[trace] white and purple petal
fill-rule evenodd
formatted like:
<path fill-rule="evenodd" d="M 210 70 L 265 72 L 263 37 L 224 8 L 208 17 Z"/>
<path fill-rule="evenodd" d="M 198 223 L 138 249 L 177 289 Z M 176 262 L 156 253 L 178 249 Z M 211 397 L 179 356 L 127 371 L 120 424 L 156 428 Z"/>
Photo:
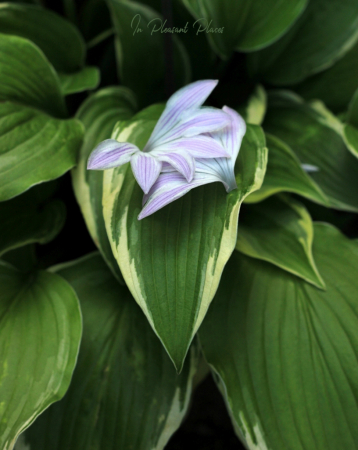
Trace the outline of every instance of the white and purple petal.
<path fill-rule="evenodd" d="M 220 130 L 210 133 L 211 136 L 219 142 L 220 142 L 234 160 L 237 158 L 242 141 L 243 138 L 246 132 L 246 124 L 243 118 L 234 110 L 224 105 L 223 110 L 230 118 L 230 124 Z"/>
<path fill-rule="evenodd" d="M 223 184 L 227 192 L 229 192 L 237 188 L 236 178 L 235 177 L 234 166 L 231 160 L 227 158 L 215 158 L 211 159 L 196 159 L 196 173 L 200 173 L 209 175 L 217 177 Z"/>
<path fill-rule="evenodd" d="M 191 154 L 195 158 L 205 158 L 226 157 L 230 157 L 229 154 L 219 142 L 211 137 L 202 135 L 199 135 L 188 138 L 186 137 L 173 140 L 165 144 L 159 146 L 155 148 L 155 152 L 160 151 L 166 151 L 170 152 L 184 150 Z"/>
<path fill-rule="evenodd" d="M 124 142 L 119 142 L 113 139 L 107 139 L 100 143 L 92 152 L 88 160 L 87 169 L 96 170 L 103 170 L 113 168 L 128 163 L 130 160 L 132 155 L 138 151 L 139 151 L 138 147 L 132 144 Z"/>
<path fill-rule="evenodd" d="M 148 194 L 144 196 L 143 201 L 145 204 L 137 219 L 140 220 L 152 214 L 172 202 L 183 196 L 192 189 L 200 186 L 220 180 L 213 176 L 202 173 L 196 173 L 194 178 L 189 184 L 187 181 L 181 174 L 175 172 L 171 173 L 162 173 Z"/>
<path fill-rule="evenodd" d="M 212 133 L 225 127 L 230 125 L 231 120 L 229 115 L 222 110 L 214 108 L 205 108 L 197 109 L 184 114 L 182 120 L 159 141 L 157 145 L 161 145 L 172 140 L 184 137 L 192 137 L 204 133 Z"/>
<path fill-rule="evenodd" d="M 157 179 L 161 171 L 162 163 L 153 156 L 148 153 L 144 153 L 139 151 L 131 157 L 131 165 L 134 176 L 145 194 L 148 193 L 151 188 Z"/>
<path fill-rule="evenodd" d="M 148 142 L 146 147 L 148 149 L 155 143 L 169 132 L 178 122 L 184 112 L 198 108 L 202 105 L 216 86 L 219 80 L 202 80 L 190 84 L 180 89 L 169 98 L 165 109 L 157 123 Z"/>
<path fill-rule="evenodd" d="M 185 177 L 188 182 L 192 181 L 195 171 L 195 160 L 193 156 L 188 152 L 184 150 L 179 149 L 175 151 L 159 150 L 151 153 L 156 156 L 158 160 L 169 164 L 177 171 Z"/>

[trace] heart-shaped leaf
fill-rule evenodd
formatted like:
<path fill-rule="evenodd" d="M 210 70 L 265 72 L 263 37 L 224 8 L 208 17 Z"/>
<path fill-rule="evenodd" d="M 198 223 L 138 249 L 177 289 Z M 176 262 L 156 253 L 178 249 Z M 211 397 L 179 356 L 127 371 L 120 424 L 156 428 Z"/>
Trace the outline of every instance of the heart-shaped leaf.
<path fill-rule="evenodd" d="M 57 272 L 73 286 L 80 300 L 83 317 L 83 336 L 77 365 L 68 391 L 63 400 L 51 406 L 26 432 L 24 441 L 36 450 L 76 450 L 80 449 L 103 450 L 133 449 L 140 450 L 154 449 L 162 450 L 170 437 L 179 426 L 188 407 L 197 361 L 197 350 L 194 346 L 182 373 L 177 375 L 171 361 L 147 322 L 145 317 L 125 286 L 119 285 L 100 256 L 96 253 L 71 263 L 61 265 Z"/>
<path fill-rule="evenodd" d="M 166 349 L 178 371 L 180 371 L 191 342 L 204 317 L 217 288 L 222 271 L 236 244 L 238 214 L 242 200 L 252 191 L 260 187 L 265 171 L 267 156 L 264 135 L 260 127 L 250 125 L 245 135 L 236 166 L 236 179 L 238 188 L 227 194 L 221 183 L 214 183 L 194 189 L 188 194 L 141 221 L 137 219 L 142 206 L 143 194 L 133 175 L 129 164 L 105 172 L 103 182 L 103 211 L 107 232 L 113 251 L 126 283 Z M 135 119 L 123 126 L 116 138 L 120 141 L 132 142 L 142 149 L 147 141 L 157 121 Z"/>
<path fill-rule="evenodd" d="M 117 279 L 123 283 L 123 279 L 113 255 L 106 231 L 102 211 L 102 195 L 103 171 L 87 171 L 87 162 L 89 155 L 98 143 L 105 139 L 110 138 L 114 126 L 118 121 L 128 119 L 134 114 L 136 107 L 136 101 L 131 91 L 123 87 L 110 87 L 101 90 L 88 98 L 79 109 L 77 116 L 82 122 L 86 129 L 85 138 L 80 153 L 78 165 L 72 172 L 73 187 L 88 229 L 92 238 Z"/>
<path fill-rule="evenodd" d="M 315 237 L 313 252 L 318 267 L 327 285 L 327 291 L 319 290 L 300 279 L 270 264 L 235 253 L 227 265 L 218 292 L 199 332 L 201 342 L 206 359 L 216 373 L 238 434 L 250 450 L 298 450 L 357 449 L 358 437 L 358 360 L 357 356 L 358 340 L 358 309 L 357 288 L 358 242 L 349 240 L 333 227 L 319 223 L 314 230 Z"/>
<path fill-rule="evenodd" d="M 214 50 L 223 58 L 228 58 L 234 50 L 247 52 L 254 51 L 267 46 L 276 40 L 290 28 L 306 7 L 308 0 L 293 0 L 289 2 L 281 0 L 183 0 L 184 3 L 198 20 L 194 25 L 198 33 L 206 33 Z"/>
<path fill-rule="evenodd" d="M 82 330 L 81 315 L 77 298 L 71 287 L 59 276 L 43 271 L 27 274 L 18 271 L 11 266 L 1 262 L 0 267 L 0 422 L 0 449 L 11 450 L 19 434 L 23 431 L 52 403 L 62 398 L 68 387 L 76 361 Z"/>
<path fill-rule="evenodd" d="M 296 201 L 282 196 L 276 196 L 252 206 L 245 205 L 239 225 L 236 249 L 242 253 L 271 263 L 298 276 L 320 288 L 325 288 L 325 284 L 318 271 L 312 255 L 313 229 L 311 218 L 303 205 Z"/>
<path fill-rule="evenodd" d="M 281 139 L 295 152 L 301 163 L 316 167 L 315 171 L 309 173 L 310 178 L 319 186 L 328 198 L 331 207 L 349 211 L 358 211 L 358 198 L 356 194 L 358 190 L 358 160 L 347 148 L 341 133 L 341 123 L 324 109 L 320 104 L 310 105 L 278 95 L 269 97 L 269 108 L 265 118 L 264 128 L 268 131 Z"/>
<path fill-rule="evenodd" d="M 354 0 L 310 0 L 305 11 L 293 27 L 278 41 L 270 47 L 252 55 L 249 62 L 252 71 L 259 73 L 267 81 L 276 85 L 286 85 L 298 83 L 310 76 L 328 68 L 341 58 L 354 46 L 358 38 L 358 3 Z"/>

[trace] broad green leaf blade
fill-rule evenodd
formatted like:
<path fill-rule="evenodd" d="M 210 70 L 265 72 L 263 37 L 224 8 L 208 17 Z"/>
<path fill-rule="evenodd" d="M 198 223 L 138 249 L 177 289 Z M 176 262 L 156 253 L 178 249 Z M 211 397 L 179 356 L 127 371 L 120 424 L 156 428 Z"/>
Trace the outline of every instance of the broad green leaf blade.
<path fill-rule="evenodd" d="M 346 110 L 347 105 L 358 87 L 358 44 L 354 44 L 356 45 L 350 50 L 338 61 L 330 68 L 307 79 L 302 83 L 296 86 L 295 89 L 301 96 L 308 100 L 319 99 L 325 103 L 328 107 L 337 112 Z"/>
<path fill-rule="evenodd" d="M 30 40 L 43 51 L 56 70 L 63 72 L 73 72 L 77 71 L 83 67 L 85 58 L 85 44 L 80 34 L 72 24 L 59 15 L 54 13 L 49 10 L 39 6 L 20 4 L 2 3 L 0 9 L 0 27 L 1 33 L 12 35 L 16 35 Z"/>
<path fill-rule="evenodd" d="M 123 87 L 110 87 L 101 90 L 88 98 L 79 109 L 77 116 L 82 122 L 86 129 L 84 142 L 80 151 L 80 155 L 77 167 L 72 172 L 73 187 L 90 235 L 117 279 L 123 283 L 123 279 L 111 249 L 102 215 L 102 187 L 104 171 L 87 171 L 87 162 L 89 155 L 98 143 L 105 139 L 110 138 L 115 124 L 120 120 L 130 119 L 136 110 L 136 101 L 131 91 Z"/>
<path fill-rule="evenodd" d="M 220 379 L 222 388 L 235 425 L 250 450 L 312 450 L 335 450 L 341 448 L 352 450 L 358 449 L 358 361 L 357 357 L 358 339 L 358 311 L 357 288 L 358 243 L 347 239 L 331 226 L 320 224 L 315 226 L 315 236 L 313 252 L 318 267 L 327 284 L 327 291 L 319 290 L 296 277 L 269 264 L 235 253 L 224 272 L 222 282 L 208 314 L 200 330 L 200 339 L 206 359 Z"/>
<path fill-rule="evenodd" d="M 0 101 L 12 101 L 39 109 L 58 117 L 64 117 L 66 113 L 65 103 L 61 91 L 58 76 L 41 51 L 34 44 L 27 40 L 16 36 L 9 36 L 4 34 L 0 34 L 0 75 L 1 79 L 0 90 Z"/>
<path fill-rule="evenodd" d="M 260 74 L 267 82 L 277 85 L 286 85 L 299 83 L 311 75 L 318 73 L 328 68 L 345 55 L 355 44 L 358 38 L 358 3 L 354 0 L 310 0 L 305 11 L 293 27 L 281 39 L 271 46 L 253 55 L 250 62 L 252 70 Z"/>
<path fill-rule="evenodd" d="M 107 232 L 112 248 L 126 283 L 135 299 L 146 315 L 151 325 L 163 344 L 178 371 L 182 369 L 183 363 L 191 342 L 204 317 L 217 288 L 223 268 L 235 247 L 236 241 L 238 216 L 241 203 L 250 192 L 260 187 L 265 171 L 267 156 L 264 135 L 260 127 L 249 124 L 238 158 L 236 170 L 237 189 L 227 194 L 221 183 L 214 183 L 194 189 L 188 194 L 141 221 L 137 219 L 142 206 L 143 193 L 134 178 L 129 164 L 104 172 L 103 189 L 103 211 Z M 156 122 L 135 119 L 123 127 L 116 139 L 134 143 L 142 148 L 148 139 Z"/>
<path fill-rule="evenodd" d="M 69 390 L 63 400 L 50 407 L 25 434 L 25 442 L 37 450 L 76 450 L 80 449 L 103 450 L 149 450 L 162 450 L 170 437 L 179 426 L 188 408 L 197 361 L 197 351 L 194 347 L 181 375 L 177 375 L 170 360 L 126 287 L 118 284 L 99 254 L 92 254 L 80 260 L 63 265 L 57 272 L 73 286 L 80 300 L 83 317 L 83 335 L 78 361 Z"/>
<path fill-rule="evenodd" d="M 311 217 L 303 205 L 296 201 L 283 197 L 274 197 L 255 205 L 246 205 L 243 211 L 238 230 L 238 236 L 236 250 L 248 256 L 269 262 L 321 288 L 325 289 L 325 284 L 317 269 L 312 253 L 313 227 Z"/>
<path fill-rule="evenodd" d="M 61 90 L 63 95 L 67 95 L 88 90 L 92 90 L 96 88 L 99 84 L 100 80 L 100 73 L 98 68 L 93 66 L 87 66 L 77 72 L 69 74 L 63 73 L 59 73 L 59 77 L 61 85 Z"/>
<path fill-rule="evenodd" d="M 9 199 L 25 191 L 33 185 L 59 177 L 75 165 L 77 153 L 82 141 L 83 131 L 82 123 L 74 119 L 62 120 L 53 118 L 34 109 L 21 106 L 11 102 L 2 102 L 0 108 L 0 201 Z"/>
<path fill-rule="evenodd" d="M 42 205 L 37 202 L 36 193 L 32 188 L 31 190 L 16 198 L 5 202 L 0 202 L 0 255 L 10 250 L 32 243 L 39 243 L 43 244 L 52 240 L 58 233 L 61 229 L 65 221 L 66 211 L 65 204 L 58 200 Z"/>
<path fill-rule="evenodd" d="M 82 331 L 81 315 L 77 298 L 72 288 L 60 276 L 41 271 L 25 275 L 5 263 L 0 263 L 0 389 L 0 449 L 11 450 L 19 434 L 23 431 L 52 403 L 62 398 L 68 388 L 77 357 Z"/>
<path fill-rule="evenodd" d="M 276 40 L 289 29 L 301 14 L 307 5 L 307 0 L 293 0 L 289 2 L 282 0 L 183 0 L 183 2 L 199 21 L 194 24 L 199 33 L 206 33 L 213 48 L 222 58 L 227 59 L 234 50 L 248 52 L 257 50 L 267 46 Z"/>
<path fill-rule="evenodd" d="M 260 201 L 277 193 L 284 192 L 294 193 L 302 196 L 314 202 L 327 206 L 330 204 L 328 199 L 321 189 L 302 168 L 299 160 L 290 148 L 281 140 L 271 135 L 266 134 L 267 145 L 269 152 L 267 168 L 263 184 L 259 190 L 252 193 L 245 199 L 245 203 L 255 203 Z"/>
<path fill-rule="evenodd" d="M 322 190 L 329 200 L 331 207 L 354 212 L 358 212 L 358 160 L 346 147 L 340 131 L 342 124 L 318 104 L 312 106 L 281 98 L 276 101 L 272 96 L 272 102 L 269 101 L 269 107 L 264 124 L 264 129 L 281 139 L 290 146 L 299 159 L 301 164 L 307 164 L 315 166 L 319 169 L 309 174 L 311 178 Z"/>
<path fill-rule="evenodd" d="M 153 27 L 158 28 L 161 23 L 161 16 L 157 12 L 143 4 L 134 1 L 116 0 L 107 0 L 116 33 L 116 50 L 118 73 L 122 84 L 133 90 L 136 94 L 141 107 L 146 106 L 155 102 L 165 99 L 165 73 L 164 42 L 164 34 L 159 31 L 153 32 Z M 176 89 L 188 83 L 190 75 L 190 64 L 185 49 L 178 40 L 177 36 L 173 35 L 173 75 Z"/>

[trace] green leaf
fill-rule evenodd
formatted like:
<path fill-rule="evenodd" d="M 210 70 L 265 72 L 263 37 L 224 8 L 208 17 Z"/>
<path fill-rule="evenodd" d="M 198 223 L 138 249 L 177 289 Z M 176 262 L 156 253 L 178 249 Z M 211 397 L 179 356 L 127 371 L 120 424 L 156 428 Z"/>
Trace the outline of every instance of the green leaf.
<path fill-rule="evenodd" d="M 23 192 L 33 185 L 56 178 L 62 175 L 76 164 L 77 152 L 82 141 L 83 131 L 81 123 L 76 120 L 61 120 L 53 118 L 34 109 L 21 106 L 11 102 L 0 103 L 0 201 L 9 199 Z"/>
<path fill-rule="evenodd" d="M 353 48 L 350 50 L 330 68 L 307 79 L 296 87 L 295 85 L 295 90 L 303 97 L 308 100 L 315 99 L 320 99 L 330 108 L 335 111 L 342 111 L 346 110 L 348 104 L 355 91 L 358 87 L 358 81 L 357 77 L 358 69 L 358 44 L 355 44 Z"/>
<path fill-rule="evenodd" d="M 0 256 L 7 251 L 33 243 L 39 243 L 43 244 L 52 240 L 58 233 L 64 224 L 66 212 L 65 204 L 57 199 L 42 206 L 37 200 L 37 193 L 33 189 L 16 198 L 5 202 L 0 202 L 0 217 L 2 218 L 0 222 Z"/>
<path fill-rule="evenodd" d="M 88 90 L 92 90 L 98 87 L 100 80 L 100 72 L 98 68 L 93 66 L 87 66 L 77 72 L 69 74 L 63 73 L 59 73 L 59 77 L 61 85 L 61 88 L 63 95 L 67 95 Z"/>
<path fill-rule="evenodd" d="M 142 107 L 165 98 L 165 79 L 164 34 L 159 31 L 153 32 L 153 27 L 159 28 L 161 17 L 156 11 L 142 4 L 133 1 L 115 0 L 107 0 L 111 13 L 116 33 L 116 49 L 118 73 L 122 84 L 135 92 Z M 179 41 L 177 36 L 173 35 L 173 66 L 174 88 L 176 89 L 188 83 L 190 75 L 190 64 L 185 49 Z"/>
<path fill-rule="evenodd" d="M 314 202 L 327 206 L 329 206 L 329 200 L 319 187 L 302 168 L 299 160 L 290 148 L 281 140 L 269 134 L 266 134 L 267 145 L 269 152 L 267 168 L 263 184 L 259 190 L 252 193 L 245 199 L 245 203 L 255 203 L 265 199 L 277 193 L 284 192 L 294 193 L 302 196 Z"/>
<path fill-rule="evenodd" d="M 318 271 L 312 255 L 313 229 L 311 217 L 303 205 L 296 201 L 283 197 L 274 197 L 255 205 L 245 205 L 239 225 L 236 250 L 248 256 L 269 262 L 321 288 L 325 289 L 325 284 Z"/>
<path fill-rule="evenodd" d="M 77 153 L 82 140 L 83 132 L 82 125 L 76 120 L 61 120 L 56 117 L 66 117 L 66 110 L 59 79 L 54 69 L 37 46 L 25 39 L 15 36 L 0 35 L 0 74 L 2 81 L 0 87 L 0 201 L 6 200 L 19 194 L 36 184 L 59 177 L 75 165 Z"/>
<path fill-rule="evenodd" d="M 358 38 L 358 3 L 354 0 L 310 0 L 307 8 L 300 18 L 284 37 L 273 45 L 253 55 L 250 62 L 251 70 L 261 75 L 265 81 L 277 85 L 285 85 L 298 83 L 310 76 L 320 72 L 330 67 L 347 53 L 355 44 Z"/>
<path fill-rule="evenodd" d="M 80 300 L 83 317 L 83 334 L 78 361 L 69 390 L 63 400 L 51 406 L 33 425 L 25 434 L 25 441 L 35 450 L 76 450 L 80 449 L 103 450 L 134 450 L 163 449 L 169 438 L 179 426 L 188 408 L 198 357 L 196 347 L 192 347 L 190 361 L 188 360 L 181 375 L 177 375 L 170 360 L 126 287 L 119 285 L 99 255 L 93 254 L 74 262 L 62 265 L 57 272 L 73 286 Z"/>
<path fill-rule="evenodd" d="M 24 275 L 6 263 L 0 263 L 0 443 L 0 449 L 11 450 L 19 434 L 23 431 L 52 403 L 61 399 L 68 387 L 76 361 L 82 330 L 81 315 L 77 298 L 71 287 L 60 276 L 41 271 Z"/>
<path fill-rule="evenodd" d="M 56 70 L 63 72 L 75 72 L 79 70 L 83 67 L 85 58 L 85 45 L 81 36 L 75 27 L 68 21 L 47 9 L 38 6 L 21 4 L 7 3 L 2 3 L 0 10 L 0 27 L 1 33 L 5 33 L 11 35 L 16 35 L 30 40 L 42 50 Z"/>
<path fill-rule="evenodd" d="M 329 200 L 331 207 L 354 212 L 358 211 L 358 163 L 358 159 L 349 152 L 342 138 L 340 121 L 324 109 L 320 103 L 311 105 L 278 96 L 272 96 L 264 124 L 264 128 L 287 143 L 298 157 L 301 163 L 316 166 L 318 170 L 309 174 L 310 178 L 320 187 Z"/>
<path fill-rule="evenodd" d="M 61 93 L 61 89 L 58 77 L 54 69 L 49 63 L 42 52 L 34 44 L 27 40 L 16 36 L 8 36 L 4 34 L 0 34 L 0 74 L 1 78 L 0 91 L 0 101 L 11 101 L 42 110 L 57 117 L 66 117 L 66 111 L 64 99 Z"/>
<path fill-rule="evenodd" d="M 107 232 L 113 251 L 126 283 L 170 356 L 176 368 L 180 371 L 191 342 L 204 317 L 217 288 L 223 268 L 235 247 L 236 240 L 238 215 L 241 203 L 250 192 L 260 187 L 265 171 L 267 155 L 264 136 L 260 126 L 249 125 L 238 158 L 236 170 L 237 189 L 227 194 L 221 183 L 214 183 L 194 189 L 182 198 L 165 207 L 151 216 L 140 221 L 136 218 L 142 207 L 143 194 L 133 175 L 129 164 L 104 172 L 103 187 L 103 211 Z M 150 136 L 156 121 L 134 119 L 123 125 L 116 137 L 119 141 L 131 142 L 142 148 Z"/>
<path fill-rule="evenodd" d="M 250 450 L 312 450 L 335 450 L 341 448 L 348 450 L 357 450 L 358 440 L 358 360 L 357 356 L 358 340 L 358 315 L 357 288 L 358 242 L 349 240 L 333 227 L 319 223 L 314 229 L 315 235 L 313 253 L 319 269 L 327 284 L 327 291 L 319 290 L 300 279 L 270 264 L 235 253 L 224 272 L 218 292 L 199 333 L 205 357 L 217 375 L 235 426 Z"/>
<path fill-rule="evenodd" d="M 293 0 L 289 2 L 282 0 L 200 0 L 182 0 L 198 20 L 195 24 L 195 29 L 202 33 L 206 33 L 213 48 L 222 58 L 227 59 L 234 50 L 247 52 L 254 51 L 269 45 L 287 31 L 301 14 L 307 5 L 307 0 Z"/>
<path fill-rule="evenodd" d="M 91 96 L 83 103 L 78 111 L 77 116 L 82 122 L 86 129 L 85 138 L 80 153 L 78 164 L 72 173 L 73 186 L 77 201 L 79 204 L 89 232 L 94 242 L 99 249 L 112 271 L 119 281 L 123 283 L 123 279 L 111 249 L 104 223 L 102 211 L 102 188 L 104 172 L 100 171 L 87 170 L 87 160 L 91 152 L 100 141 L 110 138 L 115 124 L 120 120 L 129 119 L 133 115 L 136 108 L 136 101 L 131 91 L 123 87 L 108 87 L 97 92 Z"/>

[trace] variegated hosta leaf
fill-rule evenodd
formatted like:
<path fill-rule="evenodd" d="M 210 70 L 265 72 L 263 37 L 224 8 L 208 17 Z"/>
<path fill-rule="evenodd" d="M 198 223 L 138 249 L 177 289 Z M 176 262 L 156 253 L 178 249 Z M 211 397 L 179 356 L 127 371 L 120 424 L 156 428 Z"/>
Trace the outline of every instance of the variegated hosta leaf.
<path fill-rule="evenodd" d="M 330 207 L 338 209 L 356 212 L 358 211 L 358 160 L 346 147 L 341 131 L 341 123 L 319 103 L 311 105 L 304 103 L 298 99 L 289 98 L 284 94 L 277 93 L 269 97 L 269 107 L 265 118 L 264 129 L 283 140 L 295 153 L 299 159 L 301 164 L 306 164 L 316 167 L 315 171 L 309 173 L 309 177 L 319 186 L 328 198 Z"/>
<path fill-rule="evenodd" d="M 300 279 L 268 263 L 247 257 L 235 252 L 225 270 L 218 292 L 199 332 L 201 342 L 206 359 L 216 374 L 237 431 L 250 450 L 334 450 L 339 449 L 358 450 L 358 366 L 358 303 L 357 290 L 358 242 L 349 240 L 333 227 L 323 224 L 316 224 L 314 230 L 313 253 L 319 269 L 328 286 L 326 291 L 319 290 Z"/>
<path fill-rule="evenodd" d="M 0 436 L 0 449 L 11 450 L 15 443 L 17 436 L 23 431 L 52 403 L 61 399 L 68 387 L 76 361 L 81 337 L 82 325 L 81 315 L 77 298 L 72 288 L 60 276 L 42 271 L 26 274 L 1 261 L 0 266 Z"/>
<path fill-rule="evenodd" d="M 302 13 L 307 4 L 307 0 L 290 0 L 289 2 L 281 0 L 182 0 L 198 21 L 195 25 L 195 29 L 199 31 L 199 24 L 201 33 L 206 33 L 213 48 L 222 58 L 228 58 L 234 50 L 250 52 L 266 47 L 276 40 L 287 31 Z"/>
<path fill-rule="evenodd" d="M 318 185 L 302 168 L 299 160 L 290 147 L 281 140 L 274 136 L 266 133 L 266 140 L 269 154 L 267 168 L 263 184 L 259 190 L 254 192 L 245 199 L 245 203 L 255 203 L 263 200 L 277 193 L 284 192 L 294 193 L 302 196 L 314 202 L 321 204 L 325 206 L 329 206 L 329 200 Z"/>
<path fill-rule="evenodd" d="M 27 431 L 23 440 L 30 449 L 43 450 L 131 450 L 162 450 L 170 437 L 179 426 L 188 407 L 198 358 L 197 350 L 194 345 L 181 375 L 177 375 L 171 361 L 147 322 L 145 317 L 125 286 L 119 285 L 99 254 L 93 254 L 73 262 L 62 265 L 55 270 L 72 285 L 80 300 L 83 317 L 83 335 L 77 365 L 68 391 L 63 400 L 51 406 Z"/>
<path fill-rule="evenodd" d="M 204 317 L 217 288 L 223 268 L 235 247 L 238 216 L 241 202 L 252 191 L 260 187 L 264 175 L 267 157 L 263 132 L 259 126 L 250 125 L 247 130 L 236 165 L 236 179 L 238 188 L 227 194 L 221 183 L 214 183 L 194 189 L 182 198 L 170 204 L 154 214 L 140 221 L 137 218 L 142 206 L 143 193 L 134 178 L 129 164 L 105 172 L 103 182 L 103 211 L 108 236 L 115 256 L 127 285 L 166 349 L 178 371 L 182 369 L 183 363 L 191 342 Z M 116 135 L 117 140 L 132 142 L 142 149 L 147 141 L 156 121 L 134 119 L 122 126 Z"/>
<path fill-rule="evenodd" d="M 130 118 L 134 113 L 136 106 L 134 97 L 131 91 L 123 87 L 109 87 L 98 91 L 84 102 L 76 115 L 82 122 L 86 129 L 84 142 L 81 149 L 78 164 L 72 173 L 73 187 L 88 229 L 96 245 L 101 251 L 104 258 L 119 281 L 123 280 L 109 244 L 102 213 L 102 191 L 103 171 L 87 171 L 87 164 L 88 156 L 99 142 L 110 137 L 116 122 Z"/>
<path fill-rule="evenodd" d="M 358 39 L 358 3 L 354 0 L 310 0 L 305 11 L 289 31 L 279 40 L 272 45 L 259 52 L 252 54 L 249 61 L 252 71 L 258 73 L 270 84 L 285 86 L 299 83 L 311 75 L 316 74 L 330 67 L 341 58 L 354 46 Z"/>
<path fill-rule="evenodd" d="M 255 258 L 267 261 L 321 288 L 325 288 L 325 284 L 317 269 L 312 253 L 313 231 L 313 225 L 309 214 L 303 205 L 291 198 L 276 196 L 254 205 L 245 205 L 239 225 L 236 249 L 242 253 Z"/>

